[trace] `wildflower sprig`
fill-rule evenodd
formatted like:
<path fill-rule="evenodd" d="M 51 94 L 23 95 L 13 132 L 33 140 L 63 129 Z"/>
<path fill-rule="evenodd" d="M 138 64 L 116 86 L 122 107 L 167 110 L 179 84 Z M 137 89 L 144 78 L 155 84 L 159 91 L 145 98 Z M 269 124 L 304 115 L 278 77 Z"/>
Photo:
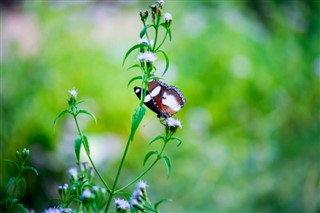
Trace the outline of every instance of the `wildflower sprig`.
<path fill-rule="evenodd" d="M 11 163 L 15 165 L 17 167 L 18 171 L 18 175 L 15 177 L 11 177 L 8 182 L 5 189 L 4 196 L 3 200 L 0 201 L 0 206 L 4 206 L 5 210 L 9 212 L 13 212 L 14 210 L 18 210 L 24 212 L 28 212 L 28 211 L 24 206 L 23 204 L 19 202 L 19 199 L 23 197 L 25 194 L 27 185 L 25 177 L 23 176 L 24 172 L 25 171 L 29 170 L 31 171 L 38 176 L 38 172 L 37 171 L 34 167 L 27 165 L 30 155 L 30 150 L 24 148 L 20 153 L 17 149 L 16 154 L 17 162 L 15 161 L 9 160 L 5 160 L 5 162 Z"/>
<path fill-rule="evenodd" d="M 83 144 L 86 153 L 93 167 L 99 178 L 107 189 L 109 191 L 111 190 L 110 189 L 108 185 L 105 181 L 95 165 L 91 157 L 90 152 L 89 142 L 87 136 L 83 134 L 80 128 L 77 117 L 81 114 L 85 114 L 90 116 L 97 122 L 95 117 L 91 112 L 87 110 L 79 109 L 78 105 L 83 102 L 83 100 L 77 101 L 77 99 L 78 93 L 76 89 L 70 89 L 69 92 L 71 96 L 68 100 L 69 110 L 65 110 L 58 114 L 54 121 L 54 124 L 56 124 L 57 120 L 66 114 L 71 114 L 74 119 L 79 136 L 79 138 L 76 138 L 74 142 L 74 147 L 76 158 L 78 163 L 80 163 L 80 152 L 82 144 Z"/>

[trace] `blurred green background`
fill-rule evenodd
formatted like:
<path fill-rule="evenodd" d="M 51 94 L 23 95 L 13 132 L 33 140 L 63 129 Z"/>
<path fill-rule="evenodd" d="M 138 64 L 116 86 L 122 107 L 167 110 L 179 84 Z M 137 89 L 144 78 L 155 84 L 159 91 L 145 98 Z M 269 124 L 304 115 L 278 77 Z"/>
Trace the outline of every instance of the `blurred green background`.
<path fill-rule="evenodd" d="M 320 212 L 320 1 L 278 1 L 267 0 L 227 1 L 167 1 L 163 10 L 173 14 L 172 30 L 173 40 L 163 46 L 172 61 L 165 81 L 170 85 L 175 85 L 183 92 L 187 102 L 185 106 L 175 117 L 182 121 L 183 127 L 176 135 L 183 139 L 183 144 L 178 149 L 173 143 L 166 151 L 172 162 L 172 175 L 167 178 L 165 165 L 160 163 L 143 179 L 150 185 L 149 193 L 153 201 L 166 197 L 174 201 L 161 206 L 163 212 Z M 32 157 L 30 163 L 38 169 L 40 174 L 38 178 L 32 173 L 27 173 L 28 192 L 23 201 L 26 206 L 38 212 L 54 204 L 50 199 L 57 196 L 57 187 L 68 181 L 67 169 L 76 166 L 72 142 L 77 135 L 74 124 L 70 118 L 66 117 L 53 126 L 54 117 L 67 107 L 68 91 L 74 87 L 78 89 L 80 99 L 87 99 L 81 106 L 93 112 L 99 121 L 97 125 L 87 116 L 81 116 L 80 124 L 89 138 L 93 157 L 110 183 L 113 179 L 129 133 L 132 113 L 139 102 L 132 88 L 134 84 L 127 88 L 127 81 L 136 75 L 138 71 L 126 71 L 127 66 L 134 64 L 135 56 L 129 58 L 125 67 L 121 66 L 125 52 L 138 41 L 142 26 L 138 12 L 146 9 L 154 1 L 6 1 L 1 4 L 1 192 L 11 176 L 17 174 L 12 165 L 3 163 L 3 159 L 15 159 L 15 149 L 30 148 Z M 143 170 L 142 161 L 147 152 L 156 148 L 157 144 L 148 146 L 148 141 L 164 131 L 153 113 L 148 111 L 129 153 L 121 179 L 120 186 Z M 163 69 L 165 62 L 160 56 L 155 65 Z"/>

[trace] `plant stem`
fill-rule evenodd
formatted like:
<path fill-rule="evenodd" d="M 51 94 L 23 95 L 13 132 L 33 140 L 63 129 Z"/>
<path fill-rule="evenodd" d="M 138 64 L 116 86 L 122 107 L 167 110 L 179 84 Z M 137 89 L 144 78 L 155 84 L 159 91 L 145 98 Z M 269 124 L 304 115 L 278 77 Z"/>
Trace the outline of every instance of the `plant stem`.
<path fill-rule="evenodd" d="M 167 30 L 166 33 L 162 41 L 158 47 L 156 48 L 155 52 L 158 52 L 156 51 L 160 49 L 160 48 L 163 44 L 166 39 L 168 32 L 167 34 Z"/>
<path fill-rule="evenodd" d="M 108 212 L 108 210 L 110 206 L 111 201 L 115 193 L 115 188 L 117 183 L 120 176 L 121 171 L 124 163 L 125 157 L 126 159 L 127 152 L 128 152 L 131 141 L 131 132 L 126 146 L 125 149 L 124 153 L 121 160 L 119 168 L 117 172 L 116 177 L 114 181 L 114 183 L 112 187 L 112 190 L 111 190 L 109 199 L 106 207 L 105 212 Z"/>
<path fill-rule="evenodd" d="M 87 149 L 85 149 L 87 155 L 93 167 L 99 178 L 102 182 L 103 184 L 106 188 L 108 192 L 112 192 L 111 191 L 109 187 L 101 175 L 94 163 Z M 83 139 L 83 135 L 81 131 L 77 120 L 76 115 L 73 115 L 76 125 L 80 138 Z"/>

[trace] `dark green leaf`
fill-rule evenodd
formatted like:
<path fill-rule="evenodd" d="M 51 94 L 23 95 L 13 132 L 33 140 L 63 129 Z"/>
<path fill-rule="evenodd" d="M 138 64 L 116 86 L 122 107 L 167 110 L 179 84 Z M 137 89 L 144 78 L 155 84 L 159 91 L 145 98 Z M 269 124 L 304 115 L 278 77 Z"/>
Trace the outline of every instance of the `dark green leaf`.
<path fill-rule="evenodd" d="M 155 137 L 152 141 L 149 142 L 149 145 L 158 140 L 163 139 L 164 141 L 164 137 L 159 135 L 160 136 Z"/>
<path fill-rule="evenodd" d="M 21 195 L 19 196 L 23 197 L 25 195 L 26 189 L 26 181 L 24 177 L 23 177 L 21 178 L 20 178 L 18 183 L 21 184 Z"/>
<path fill-rule="evenodd" d="M 135 68 L 141 68 L 141 65 L 139 64 L 135 64 L 131 66 L 126 70 L 129 70 Z"/>
<path fill-rule="evenodd" d="M 71 112 L 69 110 L 65 110 L 61 112 L 56 116 L 56 118 L 54 120 L 54 126 L 56 124 L 57 120 L 63 116 L 64 114 L 69 113 Z"/>
<path fill-rule="evenodd" d="M 80 113 L 85 114 L 86 114 L 92 117 L 95 121 L 95 123 L 97 123 L 96 116 L 95 118 L 94 114 L 86 110 L 79 110 L 77 114 L 82 114 Z"/>
<path fill-rule="evenodd" d="M 72 203 L 71 202 L 75 200 L 75 201 L 79 200 L 76 198 L 80 197 L 77 195 L 71 195 L 67 201 L 65 201 L 65 205 L 68 206 Z"/>
<path fill-rule="evenodd" d="M 136 108 L 132 117 L 131 136 L 130 134 L 131 141 L 132 139 L 133 141 L 133 138 L 137 129 L 143 118 L 145 114 L 146 110 L 143 106 L 139 107 Z"/>
<path fill-rule="evenodd" d="M 14 164 L 18 169 L 19 171 L 20 169 L 20 168 L 19 164 L 14 161 L 6 159 L 3 161 L 6 162 Z"/>
<path fill-rule="evenodd" d="M 81 138 L 76 138 L 74 142 L 74 149 L 76 156 L 77 162 L 80 162 L 80 153 L 82 142 Z"/>
<path fill-rule="evenodd" d="M 143 164 L 144 165 L 145 165 L 147 161 L 152 155 L 157 154 L 159 153 L 156 151 L 151 151 L 149 152 L 148 152 L 144 159 Z"/>
<path fill-rule="evenodd" d="M 137 44 L 132 47 L 126 52 L 122 65 L 123 66 L 127 58 L 133 50 L 146 46 L 144 47 L 148 47 L 148 44 L 144 43 L 140 43 L 142 44 Z"/>
<path fill-rule="evenodd" d="M 140 76 L 135 76 L 137 77 L 133 77 L 128 83 L 127 87 L 129 87 L 129 86 L 133 81 L 138 80 L 143 78 Z"/>
<path fill-rule="evenodd" d="M 37 176 L 39 176 L 37 171 L 34 167 L 30 166 L 27 166 L 23 167 L 23 170 L 30 170 L 34 172 Z"/>
<path fill-rule="evenodd" d="M 144 38 L 142 37 L 146 34 L 147 30 L 151 25 L 148 25 L 144 26 L 145 27 L 141 30 L 140 34 L 140 38 Z"/>
<path fill-rule="evenodd" d="M 166 202 L 172 202 L 172 200 L 170 199 L 165 198 L 163 199 L 162 199 L 155 203 L 154 207 L 156 211 L 157 213 L 158 211 L 158 207 L 161 203 Z"/>
<path fill-rule="evenodd" d="M 6 187 L 6 191 L 9 191 L 10 187 L 14 184 L 15 184 L 15 179 L 16 181 L 15 177 L 11 177 L 8 182 Z"/>
<path fill-rule="evenodd" d="M 172 136 L 170 139 L 170 140 L 174 140 L 177 141 L 177 146 L 180 146 L 182 142 L 182 140 L 180 138 Z"/>
<path fill-rule="evenodd" d="M 158 50 L 157 52 L 161 52 L 164 56 L 166 61 L 166 66 L 164 71 L 162 75 L 163 77 L 167 71 L 169 67 L 169 59 L 166 53 L 162 50 Z"/>
<path fill-rule="evenodd" d="M 169 36 L 170 42 L 172 39 L 171 29 L 169 27 L 167 30 Z"/>
<path fill-rule="evenodd" d="M 88 152 L 86 153 L 90 155 L 90 150 L 88 140 L 86 136 L 84 134 L 83 138 L 83 142 L 82 140 L 85 150 Z"/>
<path fill-rule="evenodd" d="M 165 162 L 167 168 L 168 176 L 170 176 L 171 170 L 171 164 L 170 160 L 168 156 L 163 156 L 163 158 Z"/>
<path fill-rule="evenodd" d="M 16 205 L 15 203 L 15 207 L 16 207 L 22 211 L 20 212 L 27 213 L 29 212 L 27 208 L 25 208 L 23 204 L 19 203 L 17 203 Z"/>

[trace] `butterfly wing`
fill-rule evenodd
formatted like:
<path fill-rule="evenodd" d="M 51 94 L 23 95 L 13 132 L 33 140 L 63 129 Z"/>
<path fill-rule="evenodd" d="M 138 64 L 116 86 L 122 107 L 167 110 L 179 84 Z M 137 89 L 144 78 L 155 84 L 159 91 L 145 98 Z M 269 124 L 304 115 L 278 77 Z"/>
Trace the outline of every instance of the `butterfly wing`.
<path fill-rule="evenodd" d="M 144 103 L 147 107 L 158 115 L 162 114 L 161 113 L 161 111 L 159 111 L 159 110 L 155 105 L 149 92 L 147 90 L 146 96 L 144 102 Z M 143 90 L 139 87 L 134 87 L 135 94 L 136 94 L 139 99 L 141 99 L 141 93 Z"/>
<path fill-rule="evenodd" d="M 183 95 L 180 90 L 179 91 L 176 87 L 170 86 L 164 91 L 162 99 L 163 110 L 168 117 L 170 117 L 179 111 L 183 107 L 185 103 L 185 99 Z"/>

